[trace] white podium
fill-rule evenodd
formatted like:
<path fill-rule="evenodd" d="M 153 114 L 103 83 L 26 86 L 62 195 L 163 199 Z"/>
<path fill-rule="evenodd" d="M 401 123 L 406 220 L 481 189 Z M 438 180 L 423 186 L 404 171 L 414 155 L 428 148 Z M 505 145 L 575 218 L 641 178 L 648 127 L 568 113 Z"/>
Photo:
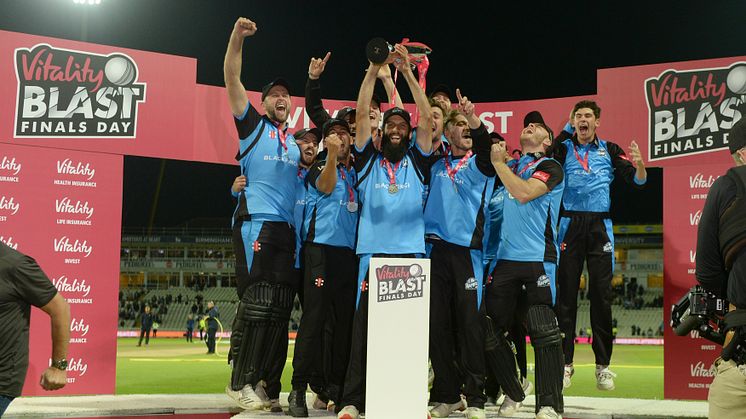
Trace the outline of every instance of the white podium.
<path fill-rule="evenodd" d="M 366 399 L 366 419 L 414 419 L 427 417 L 428 379 L 430 259 L 372 258 L 368 278 L 369 294 Z"/>

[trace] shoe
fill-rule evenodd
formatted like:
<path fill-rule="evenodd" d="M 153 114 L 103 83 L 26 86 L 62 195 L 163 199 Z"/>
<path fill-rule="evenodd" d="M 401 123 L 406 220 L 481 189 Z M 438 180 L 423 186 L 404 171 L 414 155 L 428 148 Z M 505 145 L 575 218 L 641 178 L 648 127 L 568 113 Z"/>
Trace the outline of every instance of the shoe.
<path fill-rule="evenodd" d="M 346 406 L 340 410 L 337 416 L 338 419 L 359 419 L 360 417 L 358 409 L 355 406 L 349 405 L 347 406 Z"/>
<path fill-rule="evenodd" d="M 526 377 L 522 378 L 522 386 L 524 393 L 525 396 L 532 394 L 534 386 L 533 385 Z"/>
<path fill-rule="evenodd" d="M 519 410 L 522 405 L 522 402 L 518 402 L 513 400 L 507 395 L 506 395 L 503 402 L 500 407 L 498 413 L 499 417 L 511 417 Z"/>
<path fill-rule="evenodd" d="M 282 413 L 283 411 L 282 407 L 279 401 L 279 399 L 271 399 L 270 402 L 270 408 L 268 409 L 264 408 L 270 412 L 275 413 Z"/>
<path fill-rule="evenodd" d="M 596 373 L 597 389 L 605 391 L 610 391 L 615 389 L 614 379 L 617 375 L 610 370 L 609 370 L 608 366 L 603 366 L 597 365 L 595 375 Z"/>
<path fill-rule="evenodd" d="M 485 408 L 489 407 L 493 407 L 497 406 L 497 397 L 487 396 L 485 403 Z"/>
<path fill-rule="evenodd" d="M 288 397 L 288 403 L 289 405 L 287 413 L 289 416 L 296 417 L 308 417 L 308 410 L 306 405 L 305 390 L 298 389 L 291 391 Z"/>
<path fill-rule="evenodd" d="M 564 368 L 563 389 L 568 389 L 571 385 L 571 378 L 574 374 L 574 368 L 572 364 L 569 364 L 564 366 Z"/>
<path fill-rule="evenodd" d="M 459 400 L 458 402 L 454 403 L 440 403 L 438 404 L 430 410 L 431 416 L 434 418 L 445 418 L 449 416 L 453 412 L 457 410 L 463 410 L 464 406 L 463 401 Z"/>
<path fill-rule="evenodd" d="M 257 383 L 255 387 L 255 393 L 263 403 L 262 409 L 269 409 L 271 406 L 271 402 L 269 398 L 266 393 L 266 382 L 262 380 Z"/>
<path fill-rule="evenodd" d="M 233 391 L 230 385 L 230 384 L 225 387 L 225 391 L 228 396 L 236 402 L 237 402 L 240 397 L 240 391 Z"/>
<path fill-rule="evenodd" d="M 536 415 L 536 419 L 562 419 L 562 416 L 555 411 L 552 407 L 548 406 L 543 406 Z"/>
<path fill-rule="evenodd" d="M 486 419 L 486 417 L 484 409 L 479 408 L 475 407 L 468 407 L 464 412 L 465 418 L 470 419 Z"/>
<path fill-rule="evenodd" d="M 236 400 L 237 404 L 242 408 L 248 410 L 261 410 L 264 406 L 264 402 L 259 398 L 250 384 L 246 384 L 238 393 L 238 397 Z M 228 391 L 228 388 L 225 390 Z M 229 396 L 231 395 L 229 392 Z"/>
<path fill-rule="evenodd" d="M 312 405 L 313 409 L 318 410 L 327 410 L 329 405 L 328 401 L 324 401 L 320 395 L 316 394 Z"/>

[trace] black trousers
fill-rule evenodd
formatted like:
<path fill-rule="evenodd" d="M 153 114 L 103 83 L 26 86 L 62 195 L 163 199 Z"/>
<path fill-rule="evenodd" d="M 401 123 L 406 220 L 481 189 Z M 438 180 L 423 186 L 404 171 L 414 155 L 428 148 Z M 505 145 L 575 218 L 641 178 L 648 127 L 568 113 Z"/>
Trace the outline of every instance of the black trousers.
<path fill-rule="evenodd" d="M 360 266 L 360 274 L 365 274 L 358 281 L 359 296 L 353 320 L 351 345 L 350 350 L 350 358 L 345 378 L 342 400 L 338 405 L 343 406 L 354 405 L 360 412 L 364 412 L 365 406 L 367 349 L 368 315 L 368 301 L 369 295 L 368 286 L 369 263 L 371 255 L 360 255 L 361 259 Z M 416 258 L 416 254 L 402 254 L 398 255 L 380 254 L 375 254 L 371 257 Z"/>
<path fill-rule="evenodd" d="M 295 245 L 295 234 L 293 229 L 288 223 L 278 222 L 241 221 L 234 224 L 233 231 L 233 244 L 236 257 L 237 298 L 241 299 L 249 285 L 261 282 L 286 286 L 297 290 L 298 284 L 298 276 L 297 271 L 294 267 Z M 267 387 L 266 392 L 270 399 L 278 399 L 281 388 L 280 380 L 287 356 L 288 342 L 288 336 L 286 335 L 277 342 L 267 344 L 280 349 L 272 355 L 273 359 L 273 366 L 266 376 L 260 379 L 265 381 Z M 292 306 L 286 309 L 281 315 L 289 319 Z M 251 345 L 251 342 L 243 341 L 241 345 Z"/>
<path fill-rule="evenodd" d="M 611 220 L 602 214 L 584 213 L 572 213 L 567 217 L 563 216 L 560 220 L 559 238 L 561 251 L 558 274 L 559 292 L 559 302 L 556 308 L 557 316 L 563 336 L 563 350 L 566 364 L 572 364 L 574 356 L 574 340 L 576 336 L 577 306 L 577 298 L 583 266 L 587 260 L 588 272 L 588 279 L 586 283 L 587 294 L 590 301 L 590 316 L 593 335 L 592 345 L 597 365 L 609 365 L 613 347 L 611 303 L 613 299 L 611 285 L 614 263 L 613 233 Z"/>
<path fill-rule="evenodd" d="M 546 305 L 550 307 L 554 304 L 555 288 L 555 275 L 556 265 L 552 263 L 534 262 L 520 262 L 503 260 L 498 262 L 492 274 L 493 278 L 492 284 L 487 287 L 486 298 L 486 311 L 498 328 L 504 331 L 510 330 L 516 318 L 516 309 L 522 289 L 525 288 L 527 308 L 534 305 Z"/>
<path fill-rule="evenodd" d="M 484 382 L 485 372 L 483 319 L 485 310 L 482 300 L 482 285 L 483 269 L 482 252 L 435 239 L 432 243 L 431 260 L 430 319 L 429 338 L 430 357 L 435 375 L 435 379 L 430 394 L 430 402 L 455 403 L 459 401 L 462 388 L 469 406 L 483 408 L 485 400 L 484 391 Z"/>
<path fill-rule="evenodd" d="M 310 243 L 306 243 L 304 247 L 304 270 L 302 287 L 304 296 L 303 310 L 293 358 L 293 371 L 292 384 L 294 389 L 305 389 L 309 383 L 314 388 L 324 388 L 328 382 L 342 388 L 349 360 L 352 326 L 352 320 L 354 315 L 358 272 L 358 261 L 353 249 Z M 329 324 L 333 324 L 331 353 L 332 359 L 328 370 L 329 376 L 325 378 L 319 362 L 324 356 L 324 343 L 325 329 Z"/>
<path fill-rule="evenodd" d="M 514 319 L 508 333 L 508 340 L 514 344 L 516 351 L 516 360 L 521 374 L 521 378 L 527 378 L 526 338 L 527 334 L 526 320 L 526 316 L 528 309 L 528 299 L 526 290 L 522 288 L 517 302 Z M 487 396 L 496 397 L 500 391 L 500 385 L 497 380 L 494 373 L 487 367 L 487 376 L 485 382 L 485 392 Z"/>
<path fill-rule="evenodd" d="M 216 337 L 217 328 L 208 328 L 207 331 L 207 342 L 206 342 L 209 354 L 210 353 L 215 353 Z"/>
<path fill-rule="evenodd" d="M 141 329 L 138 346 L 142 344 L 143 338 L 144 336 L 145 340 L 145 344 L 148 345 L 149 343 L 149 341 L 151 329 Z"/>

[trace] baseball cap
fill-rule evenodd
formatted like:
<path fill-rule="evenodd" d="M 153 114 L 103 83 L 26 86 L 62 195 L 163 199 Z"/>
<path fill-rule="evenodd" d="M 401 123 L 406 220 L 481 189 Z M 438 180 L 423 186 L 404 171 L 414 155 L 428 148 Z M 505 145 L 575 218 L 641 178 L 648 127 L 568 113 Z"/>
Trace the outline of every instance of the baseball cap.
<path fill-rule="evenodd" d="M 261 100 L 264 101 L 271 88 L 272 88 L 279 85 L 285 87 L 290 93 L 290 87 L 288 82 L 283 78 L 277 78 L 272 81 L 264 86 L 262 90 Z"/>
<path fill-rule="evenodd" d="M 524 118 L 524 128 L 528 126 L 531 123 L 538 123 L 543 125 L 546 126 L 546 125 L 542 116 L 540 112 L 538 111 L 532 111 L 528 113 L 527 113 Z"/>
<path fill-rule="evenodd" d="M 320 129 L 313 127 L 315 128 L 305 128 L 298 131 L 294 134 L 294 138 L 297 140 L 295 141 L 303 139 L 308 133 L 315 135 L 316 139 L 315 143 L 319 143 L 321 139 L 321 130 L 318 130 Z"/>
<path fill-rule="evenodd" d="M 345 119 L 348 115 L 352 115 L 353 122 L 356 114 L 356 109 L 348 106 L 345 107 L 339 110 L 335 118 L 338 119 L 345 120 Z"/>
<path fill-rule="evenodd" d="M 324 138 L 327 137 L 332 127 L 337 126 L 341 126 L 346 129 L 349 134 L 350 128 L 348 123 L 344 119 L 336 118 L 331 118 L 325 122 L 322 129 Z"/>
<path fill-rule="evenodd" d="M 411 128 L 410 114 L 405 110 L 401 108 L 397 107 L 393 107 L 384 112 L 383 119 L 384 125 L 388 119 L 393 116 L 397 115 L 403 118 Z"/>
<path fill-rule="evenodd" d="M 491 139 L 496 139 L 499 141 L 505 141 L 504 137 L 500 134 L 496 132 L 491 132 L 489 135 Z"/>
<path fill-rule="evenodd" d="M 441 84 L 436 85 L 434 89 L 433 89 L 428 97 L 431 98 L 436 94 L 439 93 L 445 93 L 447 97 L 451 100 L 451 90 L 449 86 L 441 83 Z"/>
<path fill-rule="evenodd" d="M 746 117 L 742 117 L 731 129 L 728 138 L 729 148 L 729 152 L 732 154 L 744 147 L 746 147 Z"/>

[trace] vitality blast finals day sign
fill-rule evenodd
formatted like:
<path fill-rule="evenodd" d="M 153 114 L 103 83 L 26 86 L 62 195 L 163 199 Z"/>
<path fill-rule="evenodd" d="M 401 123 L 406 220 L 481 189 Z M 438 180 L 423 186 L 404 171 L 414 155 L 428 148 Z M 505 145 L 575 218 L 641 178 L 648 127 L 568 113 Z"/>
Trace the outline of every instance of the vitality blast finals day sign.
<path fill-rule="evenodd" d="M 372 258 L 368 278 L 369 292 L 366 403 L 366 417 L 372 419 L 401 419 L 424 418 L 427 413 L 428 387 L 429 299 L 430 287 L 430 259 Z M 392 385 L 393 376 L 396 384 Z"/>

